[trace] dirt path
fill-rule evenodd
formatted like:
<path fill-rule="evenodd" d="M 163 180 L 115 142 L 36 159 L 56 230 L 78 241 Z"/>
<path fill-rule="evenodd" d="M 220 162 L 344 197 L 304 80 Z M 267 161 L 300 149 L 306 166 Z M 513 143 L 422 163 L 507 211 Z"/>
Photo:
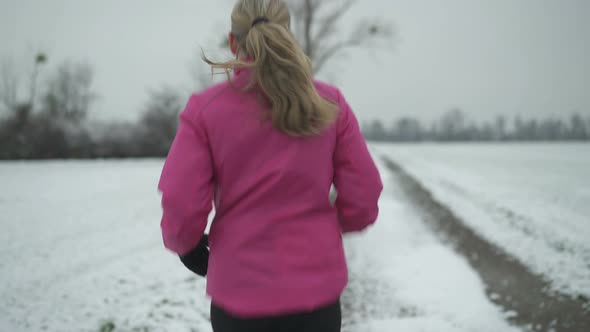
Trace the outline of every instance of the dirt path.
<path fill-rule="evenodd" d="M 471 266 L 476 270 L 487 287 L 486 291 L 489 298 L 512 314 L 510 320 L 514 323 L 530 331 L 579 332 L 590 332 L 590 300 L 585 298 L 573 298 L 550 291 L 549 284 L 541 277 L 534 274 L 520 262 L 507 254 L 501 249 L 481 238 L 472 230 L 465 225 L 451 210 L 436 200 L 430 192 L 392 160 L 384 157 L 383 159 L 388 168 L 396 175 L 402 188 L 406 195 L 409 202 L 415 206 L 425 221 L 443 241 L 451 243 L 455 250 L 467 258 Z"/>

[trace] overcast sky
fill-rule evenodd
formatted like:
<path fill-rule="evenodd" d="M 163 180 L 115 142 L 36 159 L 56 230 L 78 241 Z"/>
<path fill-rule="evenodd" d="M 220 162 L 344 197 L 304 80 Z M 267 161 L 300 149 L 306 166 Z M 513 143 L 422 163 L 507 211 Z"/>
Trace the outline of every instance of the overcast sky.
<path fill-rule="evenodd" d="M 376 17 L 395 25 L 398 35 L 393 46 L 370 50 L 355 50 L 329 64 L 322 77 L 340 86 L 361 120 L 368 120 L 377 117 L 387 120 L 402 115 L 414 115 L 424 119 L 432 119 L 451 107 L 460 107 L 474 119 L 487 119 L 496 114 L 532 116 L 544 116 L 577 112 L 590 116 L 590 1 L 584 0 L 361 0 L 343 23 L 343 30 L 357 18 Z M 137 116 L 149 90 L 165 83 L 176 87 L 188 96 L 184 89 L 191 86 L 190 67 L 199 61 L 197 55 L 200 47 L 213 52 L 221 34 L 229 30 L 229 15 L 233 1 L 228 0 L 0 0 L 0 57 L 13 59 L 25 74 L 27 69 L 25 65 L 37 50 L 46 51 L 50 60 L 47 69 L 66 59 L 88 61 L 95 69 L 95 89 L 101 96 L 93 110 L 94 117 L 131 119 Z"/>

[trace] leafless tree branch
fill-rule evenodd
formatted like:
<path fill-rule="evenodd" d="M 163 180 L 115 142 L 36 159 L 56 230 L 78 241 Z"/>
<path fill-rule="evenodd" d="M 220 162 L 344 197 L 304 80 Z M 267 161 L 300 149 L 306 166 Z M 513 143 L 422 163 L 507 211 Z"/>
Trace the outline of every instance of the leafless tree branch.
<path fill-rule="evenodd" d="M 323 69 L 328 61 L 346 49 L 363 46 L 373 46 L 371 42 L 382 39 L 390 39 L 393 35 L 392 29 L 388 24 L 374 20 L 362 20 L 355 23 L 356 28 L 347 35 L 339 36 L 337 25 L 357 2 L 356 0 L 304 0 L 294 0 L 290 1 L 293 19 L 293 31 L 300 41 L 307 55 L 311 58 L 314 65 L 314 72 L 318 73 Z"/>
<path fill-rule="evenodd" d="M 43 98 L 44 106 L 44 111 L 53 116 L 62 118 L 73 123 L 78 123 L 86 117 L 92 103 L 97 97 L 92 91 L 93 71 L 90 65 L 83 63 L 75 63 L 65 62 L 58 68 L 47 84 L 47 91 Z"/>
<path fill-rule="evenodd" d="M 356 29 L 351 32 L 348 39 L 329 44 L 325 47 L 321 48 L 314 60 L 314 72 L 318 73 L 322 70 L 328 61 L 346 49 L 364 46 L 374 46 L 370 43 L 380 39 L 387 40 L 393 38 L 393 30 L 387 24 L 381 23 L 372 23 L 367 20 L 358 22 Z"/>
<path fill-rule="evenodd" d="M 361 44 L 357 40 L 351 39 L 344 42 L 338 42 L 329 47 L 318 56 L 314 63 L 314 72 L 320 72 L 329 59 L 333 58 L 336 54 L 345 49 L 351 47 L 359 46 Z"/>
<path fill-rule="evenodd" d="M 0 101 L 4 107 L 8 110 L 14 110 L 17 103 L 19 82 L 13 64 L 8 59 L 4 59 L 1 65 L 0 70 Z"/>
<path fill-rule="evenodd" d="M 313 58 L 314 52 L 312 41 L 312 27 L 314 22 L 316 9 L 315 11 L 312 0 L 305 0 L 304 21 L 304 38 L 305 42 L 304 47 L 306 54 L 311 58 Z"/>
<path fill-rule="evenodd" d="M 363 46 L 373 46 L 373 41 L 390 39 L 393 35 L 392 29 L 388 23 L 379 22 L 375 20 L 364 20 L 353 22 L 354 30 L 341 33 L 338 29 L 338 25 L 358 0 L 288 0 L 291 12 L 291 29 L 305 52 L 313 62 L 314 74 L 320 72 L 329 60 L 333 58 L 346 49 Z"/>
<path fill-rule="evenodd" d="M 337 8 L 324 18 L 317 23 L 320 25 L 318 31 L 313 38 L 311 43 L 315 49 L 319 48 L 320 43 L 334 33 L 336 25 L 342 17 L 354 4 L 357 0 L 347 0 L 340 6 L 342 7 Z"/>

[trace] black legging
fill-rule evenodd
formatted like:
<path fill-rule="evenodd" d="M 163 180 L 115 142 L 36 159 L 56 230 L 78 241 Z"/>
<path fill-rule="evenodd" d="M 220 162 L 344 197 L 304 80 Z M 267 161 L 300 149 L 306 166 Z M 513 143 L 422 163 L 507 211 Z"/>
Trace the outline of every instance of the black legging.
<path fill-rule="evenodd" d="M 214 332 L 316 332 L 341 332 L 341 308 L 339 300 L 337 303 L 311 312 L 293 314 L 264 318 L 243 319 L 235 317 L 213 304 L 211 306 L 211 321 Z"/>

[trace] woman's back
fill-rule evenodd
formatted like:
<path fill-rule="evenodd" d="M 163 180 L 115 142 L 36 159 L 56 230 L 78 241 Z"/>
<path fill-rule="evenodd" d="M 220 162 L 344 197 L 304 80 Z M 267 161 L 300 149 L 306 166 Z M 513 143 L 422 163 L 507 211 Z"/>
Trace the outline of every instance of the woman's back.
<path fill-rule="evenodd" d="M 236 72 L 232 80 L 192 96 L 180 117 L 180 125 L 163 170 L 159 186 L 162 193 L 163 216 L 161 224 L 165 247 L 181 255 L 182 262 L 201 276 L 207 274 L 207 290 L 212 299 L 212 323 L 214 331 L 277 331 L 293 325 L 293 314 L 305 313 L 294 320 L 300 331 L 340 331 L 340 313 L 338 300 L 347 282 L 347 272 L 341 233 L 363 230 L 377 219 L 377 202 L 383 186 L 360 131 L 356 118 L 338 89 L 313 80 L 312 64 L 290 31 L 290 15 L 287 4 L 281 0 L 238 0 L 231 16 L 232 27 L 228 37 L 235 59 L 219 63 L 203 58 L 214 68 Z M 209 236 L 210 252 L 202 238 L 213 201 L 217 210 Z M 243 320 L 236 317 L 277 317 L 283 318 L 268 325 L 266 320 Z M 339 194 L 334 206 L 330 204 L 329 192 L 333 183 Z"/>
<path fill-rule="evenodd" d="M 255 90 L 246 92 L 241 89 L 248 75 L 247 71 L 236 75 L 234 82 L 218 85 L 192 97 L 182 115 L 179 133 L 186 132 L 188 140 L 176 140 L 167 159 L 160 185 L 162 192 L 179 191 L 172 203 L 178 206 L 178 198 L 199 202 L 212 195 L 215 203 L 216 214 L 210 233 L 211 255 L 208 274 L 208 292 L 216 303 L 237 314 L 246 315 L 279 314 L 295 310 L 316 308 L 336 299 L 346 285 L 346 267 L 341 238 L 341 232 L 363 229 L 374 221 L 377 215 L 376 201 L 381 189 L 379 176 L 360 133 L 356 118 L 337 89 L 319 82 L 315 83 L 318 93 L 338 106 L 338 119 L 320 135 L 305 137 L 291 137 L 274 128 L 267 119 L 268 108 Z M 196 224 L 178 235 L 177 221 L 170 227 L 163 218 L 164 241 L 169 248 L 180 253 L 190 250 L 205 228 L 204 216 L 210 211 L 210 203 L 187 208 L 186 216 L 201 216 L 200 226 L 193 220 L 186 221 Z M 333 182 L 339 190 L 337 209 L 330 203 L 329 192 Z M 177 171 L 186 167 L 187 175 Z M 192 188 L 203 188 L 195 193 Z"/>

